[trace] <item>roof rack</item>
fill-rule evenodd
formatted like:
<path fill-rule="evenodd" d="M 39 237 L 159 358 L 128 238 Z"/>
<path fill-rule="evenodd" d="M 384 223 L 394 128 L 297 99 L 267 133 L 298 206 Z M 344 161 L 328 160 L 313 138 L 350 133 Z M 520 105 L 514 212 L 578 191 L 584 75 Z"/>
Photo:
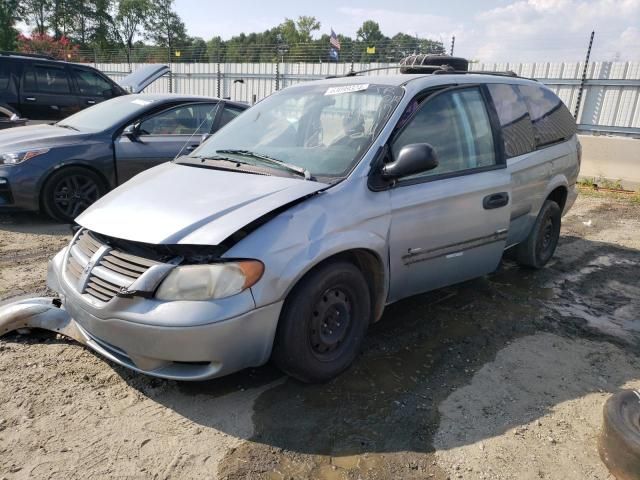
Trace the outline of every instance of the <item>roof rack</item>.
<path fill-rule="evenodd" d="M 445 65 L 441 66 L 427 65 L 412 65 L 410 70 L 417 70 L 424 71 L 425 74 L 441 75 L 442 74 L 455 74 L 457 75 L 470 74 L 489 75 L 522 78 L 512 71 L 478 71 L 454 70 Z M 325 77 L 328 79 L 333 78 L 350 77 L 371 72 L 395 69 L 399 69 L 404 65 L 399 65 L 395 66 L 379 67 L 356 71 L 350 71 L 343 75 Z"/>
<path fill-rule="evenodd" d="M 29 53 L 10 51 L 0 51 L 0 56 L 17 56 L 33 58 L 37 58 L 51 60 L 57 60 L 57 59 L 49 55 L 41 54 Z"/>

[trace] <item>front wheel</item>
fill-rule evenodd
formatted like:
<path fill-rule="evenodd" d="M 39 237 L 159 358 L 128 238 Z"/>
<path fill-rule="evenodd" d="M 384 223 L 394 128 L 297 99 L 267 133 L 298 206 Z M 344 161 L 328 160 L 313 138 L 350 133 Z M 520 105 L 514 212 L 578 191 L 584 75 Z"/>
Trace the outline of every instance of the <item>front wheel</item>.
<path fill-rule="evenodd" d="M 349 367 L 357 355 L 370 322 L 371 312 L 369 288 L 361 271 L 352 263 L 341 261 L 332 261 L 309 273 L 292 291 L 286 301 L 281 315 L 275 340 L 273 358 L 278 367 L 286 373 L 304 382 L 313 383 L 327 381 L 341 373 Z"/>
<path fill-rule="evenodd" d="M 81 213 L 104 194 L 106 190 L 102 181 L 98 175 L 90 170 L 80 167 L 68 167 L 54 173 L 47 181 L 42 191 L 42 204 L 47 215 L 57 220 L 70 223 Z"/>
<path fill-rule="evenodd" d="M 524 266 L 537 269 L 541 268 L 552 258 L 558 243 L 561 226 L 561 210 L 558 204 L 551 200 L 546 200 L 541 209 L 532 230 L 527 238 L 520 244 L 516 248 L 516 256 L 518 263 Z"/>

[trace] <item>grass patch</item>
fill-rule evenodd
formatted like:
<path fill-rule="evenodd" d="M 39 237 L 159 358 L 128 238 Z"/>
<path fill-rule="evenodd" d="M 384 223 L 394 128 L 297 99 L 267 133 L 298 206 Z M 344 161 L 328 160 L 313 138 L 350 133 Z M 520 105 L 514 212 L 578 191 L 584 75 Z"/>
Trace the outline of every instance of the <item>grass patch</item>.
<path fill-rule="evenodd" d="M 602 177 L 584 177 L 577 181 L 577 184 L 584 187 L 598 188 L 602 188 L 618 190 L 622 190 L 623 188 L 622 184 L 620 179 L 616 180 L 613 180 Z"/>
<path fill-rule="evenodd" d="M 598 190 L 598 185 L 589 184 L 582 181 L 577 183 L 577 188 L 580 195 L 606 199 L 613 199 L 628 203 L 636 204 L 640 205 L 640 192 L 632 192 L 628 193 L 607 191 Z"/>

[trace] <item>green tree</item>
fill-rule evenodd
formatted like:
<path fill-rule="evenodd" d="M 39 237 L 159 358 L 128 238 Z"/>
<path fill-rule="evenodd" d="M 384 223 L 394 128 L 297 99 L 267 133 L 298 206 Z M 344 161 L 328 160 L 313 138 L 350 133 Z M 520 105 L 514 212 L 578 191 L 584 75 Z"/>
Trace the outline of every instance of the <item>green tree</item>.
<path fill-rule="evenodd" d="M 48 21 L 52 15 L 53 11 L 53 4 L 52 0 L 23 0 L 23 5 L 25 16 L 25 18 L 29 24 L 34 26 L 32 31 L 40 35 L 46 35 L 49 26 Z"/>
<path fill-rule="evenodd" d="M 114 32 L 114 21 L 112 15 L 112 8 L 113 6 L 111 0 L 95 0 L 91 2 L 94 6 L 93 17 L 93 29 L 91 37 L 92 44 L 96 47 L 102 50 L 110 48 L 114 45 L 113 30 Z"/>
<path fill-rule="evenodd" d="M 307 43 L 312 41 L 312 32 L 320 30 L 321 24 L 315 17 L 311 16 L 299 16 L 296 22 L 299 40 L 302 42 L 307 42 Z"/>
<path fill-rule="evenodd" d="M 381 31 L 378 23 L 372 20 L 366 20 L 362 25 L 357 31 L 357 39 L 365 43 L 365 45 L 372 45 L 384 39 L 385 38 Z"/>
<path fill-rule="evenodd" d="M 178 15 L 173 9 L 174 0 L 151 0 L 151 6 L 152 12 L 149 16 L 145 25 L 146 31 L 146 37 L 152 41 L 155 45 L 167 48 L 168 55 L 167 58 L 170 62 L 174 50 L 183 46 L 188 42 L 185 25 Z"/>
<path fill-rule="evenodd" d="M 141 33 L 146 18 L 149 14 L 151 10 L 151 4 L 149 0 L 119 0 L 116 14 L 114 18 L 114 32 L 119 42 L 125 49 L 127 59 L 127 63 L 131 64 L 131 51 L 133 47 L 134 38 Z"/>
<path fill-rule="evenodd" d="M 22 19 L 22 9 L 19 0 L 2 0 L 0 3 L 0 50 L 14 50 L 16 47 L 16 40 L 18 35 L 18 31 L 15 27 L 16 23 Z"/>

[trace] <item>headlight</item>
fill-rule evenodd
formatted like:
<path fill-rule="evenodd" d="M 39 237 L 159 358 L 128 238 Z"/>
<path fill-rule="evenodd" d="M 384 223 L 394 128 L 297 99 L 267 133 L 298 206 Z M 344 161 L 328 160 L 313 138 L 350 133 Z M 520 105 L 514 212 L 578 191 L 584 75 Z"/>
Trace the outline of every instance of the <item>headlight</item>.
<path fill-rule="evenodd" d="M 17 164 L 23 162 L 32 158 L 49 152 L 49 149 L 39 149 L 37 150 L 31 150 L 27 151 L 15 152 L 0 153 L 0 164 Z"/>
<path fill-rule="evenodd" d="M 254 260 L 245 261 L 229 262 L 214 264 L 177 267 L 164 279 L 156 293 L 156 298 L 163 300 L 204 300 L 225 298 L 239 293 L 255 284 L 261 277 L 265 269 L 261 262 Z"/>

